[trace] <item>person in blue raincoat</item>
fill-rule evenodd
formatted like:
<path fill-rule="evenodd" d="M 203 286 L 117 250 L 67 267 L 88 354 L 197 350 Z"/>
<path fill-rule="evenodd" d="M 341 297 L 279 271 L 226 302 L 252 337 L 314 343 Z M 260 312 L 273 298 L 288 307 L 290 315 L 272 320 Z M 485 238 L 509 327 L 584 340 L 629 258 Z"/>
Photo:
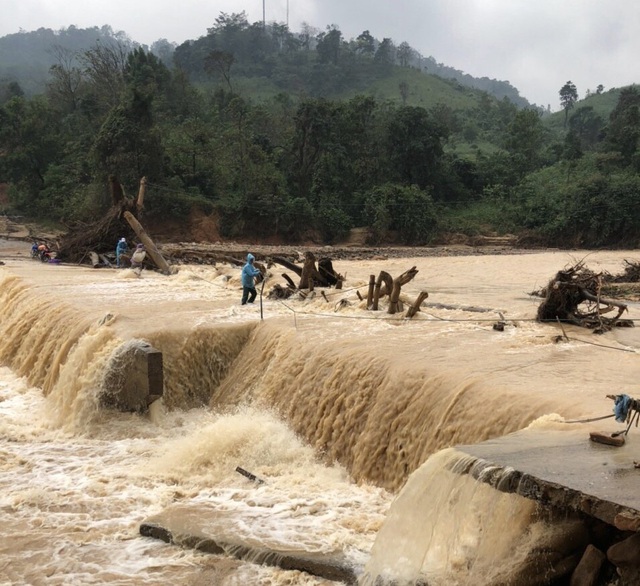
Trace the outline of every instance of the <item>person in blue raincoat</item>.
<path fill-rule="evenodd" d="M 261 275 L 261 271 L 254 267 L 254 262 L 255 258 L 250 252 L 247 256 L 247 261 L 242 270 L 242 281 L 243 291 L 241 304 L 243 305 L 247 303 L 253 303 L 257 294 L 254 283 L 254 278 Z"/>
<path fill-rule="evenodd" d="M 118 242 L 116 248 L 116 266 L 120 268 L 120 256 L 127 251 L 128 247 L 127 243 L 125 238 L 123 236 Z"/>

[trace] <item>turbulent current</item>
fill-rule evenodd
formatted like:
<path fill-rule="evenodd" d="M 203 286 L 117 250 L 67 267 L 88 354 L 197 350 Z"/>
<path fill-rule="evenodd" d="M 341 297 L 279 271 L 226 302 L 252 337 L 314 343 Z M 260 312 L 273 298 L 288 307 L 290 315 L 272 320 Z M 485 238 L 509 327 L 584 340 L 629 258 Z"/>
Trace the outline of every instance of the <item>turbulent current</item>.
<path fill-rule="evenodd" d="M 610 393 L 634 394 L 634 382 L 640 378 L 640 334 L 632 327 L 596 337 L 588 331 L 565 327 L 569 340 L 557 344 L 557 326 L 534 322 L 539 300 L 528 293 L 542 287 L 558 270 L 583 258 L 590 269 L 621 272 L 624 259 L 633 260 L 633 252 L 550 252 L 512 255 L 458 256 L 334 262 L 335 269 L 347 276 L 343 291 L 327 290 L 325 296 L 241 306 L 240 270 L 230 266 L 206 267 L 184 266 L 172 277 L 143 270 L 141 278 L 131 271 L 47 265 L 28 260 L 28 249 L 5 246 L 0 253 L 0 397 L 0 585 L 165 585 L 315 585 L 331 583 L 303 572 L 258 565 L 229 556 L 205 554 L 139 536 L 140 523 L 171 505 L 214 508 L 222 531 L 278 549 L 296 548 L 319 554 L 341 552 L 359 572 L 361 584 L 373 584 L 380 575 L 410 585 L 426 579 L 433 585 L 510 584 L 520 560 L 526 565 L 527 553 L 568 528 L 543 519 L 529 500 L 500 493 L 454 470 L 463 457 L 452 448 L 532 427 L 556 434 L 577 432 L 561 421 L 611 413 Z M 133 341 L 146 341 L 164 354 L 164 396 L 144 415 L 102 409 L 98 398 L 117 351 Z M 425 289 L 430 296 L 413 320 L 368 310 L 355 291 L 365 296 L 369 275 L 384 270 L 395 276 L 415 265 L 420 272 L 402 291 L 409 300 Z M 265 481 L 258 485 L 235 472 L 239 465 Z M 265 289 L 281 280 L 276 267 Z M 638 306 L 631 303 L 628 318 L 638 319 Z M 502 333 L 491 327 L 501 318 L 507 323 Z"/>

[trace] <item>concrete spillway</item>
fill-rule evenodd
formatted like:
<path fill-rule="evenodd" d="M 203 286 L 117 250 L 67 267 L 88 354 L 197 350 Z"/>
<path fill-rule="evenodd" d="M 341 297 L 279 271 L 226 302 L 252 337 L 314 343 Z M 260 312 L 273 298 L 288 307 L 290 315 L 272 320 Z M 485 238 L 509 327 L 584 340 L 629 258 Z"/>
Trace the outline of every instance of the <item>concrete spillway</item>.
<path fill-rule="evenodd" d="M 590 441 L 588 432 L 557 434 L 530 431 L 520 432 L 473 445 L 458 446 L 458 450 L 485 462 L 485 466 L 474 465 L 474 476 L 505 492 L 516 493 L 549 506 L 580 511 L 625 531 L 636 531 L 640 526 L 640 469 L 635 467 L 635 462 L 640 462 L 640 436 L 632 429 L 625 444 L 619 448 Z M 503 474 L 500 482 L 493 482 L 498 474 Z"/>
<path fill-rule="evenodd" d="M 267 543 L 262 539 L 246 537 L 242 538 L 225 528 L 225 513 L 216 508 L 200 503 L 187 505 L 174 505 L 147 519 L 140 526 L 141 535 L 158 539 L 184 547 L 193 548 L 206 553 L 224 554 L 255 563 L 279 567 L 285 570 L 298 570 L 330 580 L 348 584 L 355 584 L 356 576 L 362 569 L 355 566 L 342 551 L 309 552 L 303 547 L 298 548 L 273 542 Z"/>

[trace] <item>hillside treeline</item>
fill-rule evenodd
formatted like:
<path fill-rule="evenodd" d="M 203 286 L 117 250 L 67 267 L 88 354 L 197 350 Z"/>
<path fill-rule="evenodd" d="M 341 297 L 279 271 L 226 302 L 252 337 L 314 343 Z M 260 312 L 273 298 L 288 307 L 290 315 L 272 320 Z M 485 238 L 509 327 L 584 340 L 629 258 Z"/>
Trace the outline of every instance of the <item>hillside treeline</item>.
<path fill-rule="evenodd" d="M 450 84 L 451 97 L 429 107 L 409 105 L 400 82 L 396 101 L 368 95 L 366 88 L 383 69 L 394 73 L 399 46 L 387 60 L 383 42 L 357 37 L 362 46 L 354 50 L 335 26 L 310 36 L 308 46 L 284 27 L 249 25 L 243 15 L 221 15 L 205 37 L 175 48 L 173 65 L 140 47 L 103 42 L 80 54 L 62 50 L 50 71 L 46 93 L 28 99 L 14 81 L 0 88 L 0 181 L 8 184 L 12 209 L 29 216 L 67 223 L 88 222 L 100 215 L 108 204 L 107 177 L 113 174 L 132 193 L 143 175 L 149 179 L 149 213 L 164 218 L 185 218 L 194 207 L 217 216 L 224 236 L 293 240 L 312 237 L 329 243 L 343 237 L 351 227 L 369 227 L 372 240 L 424 245 L 444 232 L 483 233 L 518 233 L 539 244 L 601 246 L 635 243 L 640 235 L 638 138 L 640 134 L 639 95 L 634 87 L 623 89 L 610 116 L 600 115 L 587 102 L 571 104 L 562 130 L 552 129 L 534 109 L 519 109 L 512 103 Z M 264 76 L 281 87 L 318 87 L 325 96 L 347 91 L 354 97 L 339 99 L 286 91 L 265 98 L 247 90 L 246 80 Z M 466 105 L 456 106 L 462 94 Z"/>

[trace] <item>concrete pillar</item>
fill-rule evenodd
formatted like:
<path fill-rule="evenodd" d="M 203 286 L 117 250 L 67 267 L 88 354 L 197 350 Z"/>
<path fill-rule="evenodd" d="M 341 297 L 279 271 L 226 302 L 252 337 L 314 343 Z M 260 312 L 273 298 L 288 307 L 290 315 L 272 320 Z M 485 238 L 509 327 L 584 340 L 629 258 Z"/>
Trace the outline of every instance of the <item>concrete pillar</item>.
<path fill-rule="evenodd" d="M 101 404 L 106 407 L 126 411 L 144 412 L 152 402 L 160 398 L 163 393 L 163 360 L 162 353 L 154 348 L 146 342 L 133 340 L 117 349 L 109 363 L 100 397 Z"/>

